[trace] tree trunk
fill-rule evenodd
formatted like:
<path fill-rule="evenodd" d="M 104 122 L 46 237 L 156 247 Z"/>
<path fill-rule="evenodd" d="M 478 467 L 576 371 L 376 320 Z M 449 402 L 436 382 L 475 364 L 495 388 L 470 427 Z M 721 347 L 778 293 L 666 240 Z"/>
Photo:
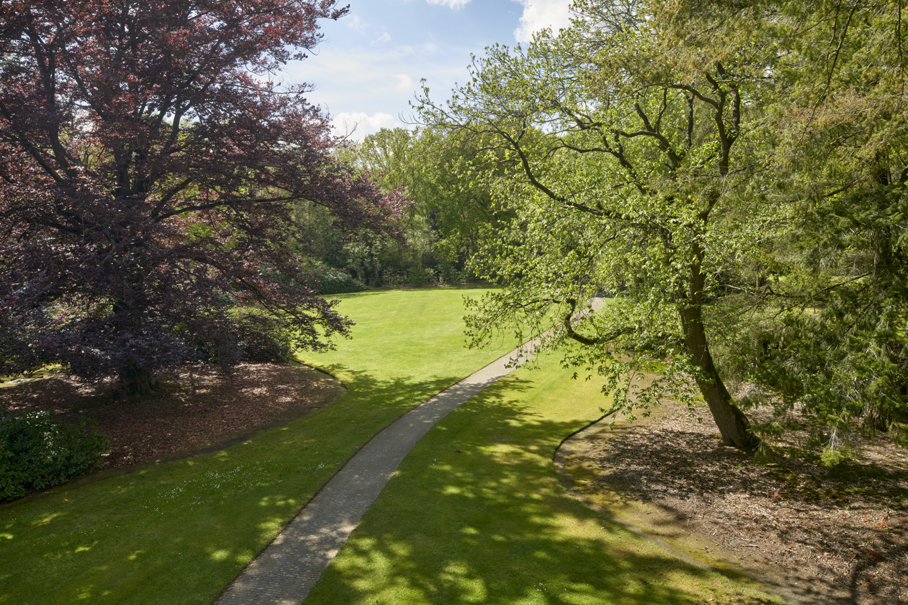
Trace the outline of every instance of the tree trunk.
<path fill-rule="evenodd" d="M 141 368 L 134 365 L 131 365 L 121 371 L 119 378 L 119 388 L 127 397 L 143 397 L 153 394 L 157 389 L 159 385 L 158 381 L 154 378 L 149 368 Z"/>
<path fill-rule="evenodd" d="M 863 407 L 863 421 L 865 426 L 871 427 L 874 430 L 887 432 L 893 420 L 893 416 L 891 411 L 880 407 L 876 402 L 870 401 L 866 401 Z"/>
<path fill-rule="evenodd" d="M 701 247 L 695 243 L 693 249 L 695 261 L 692 263 L 691 272 L 690 295 L 686 307 L 680 310 L 686 352 L 693 364 L 698 370 L 696 382 L 720 432 L 723 443 L 739 449 L 750 451 L 757 447 L 759 440 L 751 433 L 749 421 L 740 409 L 735 406 L 715 366 L 709 349 L 702 316 L 702 295 L 706 277 L 700 270 L 703 252 Z"/>

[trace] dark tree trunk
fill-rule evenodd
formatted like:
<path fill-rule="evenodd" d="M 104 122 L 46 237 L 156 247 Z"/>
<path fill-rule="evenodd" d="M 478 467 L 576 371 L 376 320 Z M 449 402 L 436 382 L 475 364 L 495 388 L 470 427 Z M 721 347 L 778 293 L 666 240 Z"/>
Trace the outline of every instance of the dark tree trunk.
<path fill-rule="evenodd" d="M 120 373 L 119 380 L 119 388 L 123 394 L 129 397 L 144 397 L 152 394 L 159 388 L 159 383 L 153 376 L 152 371 L 148 368 L 141 368 L 134 366 L 129 366 Z"/>
<path fill-rule="evenodd" d="M 710 352 L 702 317 L 702 295 L 705 282 L 705 276 L 700 269 L 703 252 L 699 245 L 694 244 L 693 249 L 695 261 L 692 265 L 691 272 L 690 294 L 687 306 L 680 310 L 686 352 L 693 364 L 698 370 L 696 382 L 720 432 L 723 443 L 747 451 L 754 450 L 760 441 L 751 433 L 748 419 L 734 403 L 717 370 Z"/>

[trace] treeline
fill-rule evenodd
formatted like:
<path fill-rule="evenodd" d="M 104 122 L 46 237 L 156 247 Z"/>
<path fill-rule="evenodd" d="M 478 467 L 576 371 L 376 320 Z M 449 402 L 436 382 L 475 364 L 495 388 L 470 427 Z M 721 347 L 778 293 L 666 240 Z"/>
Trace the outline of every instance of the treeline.
<path fill-rule="evenodd" d="M 443 104 L 424 94 L 420 109 L 423 122 L 476 149 L 472 163 L 496 167 L 479 175 L 496 211 L 510 217 L 494 238 L 482 238 L 467 270 L 505 286 L 475 307 L 469 326 L 477 343 L 517 323 L 536 335 L 547 327 L 552 313 L 563 319 L 544 345 L 564 351 L 568 363 L 604 376 L 619 405 L 631 411 L 655 403 L 661 395 L 705 400 L 726 444 L 750 450 L 807 417 L 813 441 L 833 463 L 848 450 L 849 435 L 858 428 L 904 434 L 908 420 L 908 101 L 906 86 L 908 27 L 900 2 L 883 0 L 740 0 L 578 0 L 573 25 L 559 34 L 543 33 L 524 48 L 492 47 L 472 64 L 469 81 Z M 615 293 L 613 304 L 575 325 L 567 319 L 596 291 Z M 758 423 L 747 412 L 758 405 L 772 406 L 772 418 Z M 662 375 L 652 388 L 641 389 L 637 377 L 653 369 Z"/>
<path fill-rule="evenodd" d="M 293 205 L 293 227 L 297 240 L 296 251 L 311 260 L 322 293 L 335 293 L 382 286 L 472 283 L 479 279 L 469 262 L 486 241 L 493 240 L 512 212 L 495 204 L 485 176 L 496 173 L 497 165 L 483 159 L 482 143 L 453 134 L 443 128 L 424 128 L 415 130 L 385 129 L 366 137 L 362 143 L 335 151 L 340 159 L 354 166 L 386 192 L 404 191 L 411 204 L 401 226 L 405 238 L 366 231 L 352 233 L 342 228 L 322 206 L 303 201 Z"/>

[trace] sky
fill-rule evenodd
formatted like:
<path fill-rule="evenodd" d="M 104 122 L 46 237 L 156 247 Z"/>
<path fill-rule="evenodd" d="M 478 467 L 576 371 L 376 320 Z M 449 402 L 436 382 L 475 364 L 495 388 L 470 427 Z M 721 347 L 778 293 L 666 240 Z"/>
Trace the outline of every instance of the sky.
<path fill-rule="evenodd" d="M 467 80 L 471 54 L 482 56 L 485 48 L 496 43 L 512 46 L 529 40 L 534 32 L 547 27 L 564 27 L 568 25 L 570 0 L 339 0 L 338 5 L 350 4 L 350 13 L 336 22 L 320 21 L 324 40 L 306 60 L 285 65 L 281 79 L 288 84 L 308 83 L 316 88 L 306 96 L 310 102 L 320 106 L 330 114 L 335 133 L 360 140 L 384 127 L 402 126 L 415 118 L 409 104 L 420 90 L 420 79 L 426 79 L 432 100 L 442 102 L 448 99 L 454 86 Z"/>

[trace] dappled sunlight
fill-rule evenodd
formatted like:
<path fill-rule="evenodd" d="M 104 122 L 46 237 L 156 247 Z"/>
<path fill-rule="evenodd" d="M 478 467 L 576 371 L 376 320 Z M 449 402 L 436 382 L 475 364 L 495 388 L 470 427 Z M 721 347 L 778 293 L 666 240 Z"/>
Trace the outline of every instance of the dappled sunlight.
<path fill-rule="evenodd" d="M 42 514 L 39 518 L 32 522 L 32 526 L 36 527 L 39 526 L 45 526 L 51 524 L 54 520 L 58 520 L 65 515 L 61 512 Z"/>
<path fill-rule="evenodd" d="M 0 603 L 9 598 L 11 587 L 31 595 L 36 603 L 77 602 L 85 593 L 91 603 L 142 602 L 135 592 L 136 582 L 152 584 L 165 594 L 206 594 L 192 603 L 212 599 L 267 544 L 353 453 L 377 431 L 457 379 L 454 375 L 421 382 L 415 375 L 384 380 L 367 371 L 351 371 L 349 382 L 352 394 L 314 414 L 215 453 L 147 467 L 80 486 L 77 490 L 60 489 L 0 507 L 0 578 Z M 405 557 L 406 543 L 393 550 L 394 557 Z M 53 556 L 43 556 L 49 544 L 56 544 Z M 31 561 L 27 568 L 11 562 L 25 559 Z M 109 596 L 97 592 L 100 586 Z"/>
<path fill-rule="evenodd" d="M 299 501 L 293 498 L 289 498 L 282 496 L 266 496 L 259 501 L 259 506 L 265 507 L 276 506 L 296 506 L 300 504 Z"/>
<path fill-rule="evenodd" d="M 453 412 L 416 446 L 307 600 L 307 605 L 338 603 L 482 603 L 601 604 L 699 603 L 713 596 L 736 591 L 725 578 L 680 561 L 655 548 L 566 495 L 555 475 L 551 459 L 560 439 L 594 418 L 599 406 L 578 405 L 572 417 L 548 413 L 545 401 L 537 401 L 538 384 L 526 379 L 507 378 Z M 748 594 L 747 603 L 769 602 Z"/>

